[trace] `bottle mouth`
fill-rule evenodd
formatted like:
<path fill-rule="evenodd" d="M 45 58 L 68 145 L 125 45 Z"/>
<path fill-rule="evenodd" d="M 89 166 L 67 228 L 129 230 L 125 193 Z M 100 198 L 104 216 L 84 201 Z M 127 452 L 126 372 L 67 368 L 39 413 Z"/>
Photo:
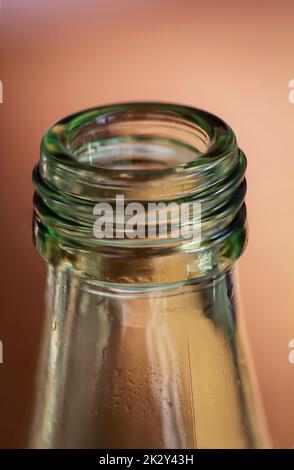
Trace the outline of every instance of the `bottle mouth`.
<path fill-rule="evenodd" d="M 179 167 L 187 170 L 196 166 L 203 166 L 216 156 L 220 158 L 222 154 L 234 149 L 236 145 L 235 135 L 227 124 L 215 116 L 204 111 L 183 106 L 159 103 L 127 103 L 95 108 L 74 114 L 60 121 L 50 128 L 43 139 L 42 149 L 52 157 L 56 156 L 60 160 L 72 167 L 86 170 L 90 168 L 106 169 L 116 171 L 118 176 L 121 169 L 127 170 L 137 177 L 139 172 L 145 173 L 145 165 L 155 173 L 164 169 Z M 158 156 L 153 153 L 153 148 L 160 152 Z M 151 153 L 143 151 L 150 146 Z"/>
<path fill-rule="evenodd" d="M 111 189 L 125 191 L 125 197 L 133 197 L 133 190 L 140 190 L 142 198 L 158 200 L 168 197 L 172 199 L 178 196 L 188 195 L 192 192 L 201 192 L 225 179 L 239 163 L 237 142 L 232 129 L 223 121 L 209 113 L 184 106 L 158 103 L 127 103 L 96 108 L 81 112 L 65 118 L 50 128 L 43 138 L 41 147 L 40 174 L 45 181 L 52 184 L 66 194 L 75 196 L 80 193 L 82 197 L 93 199 L 112 197 Z M 162 186 L 171 185 L 170 191 Z M 158 182 L 163 183 L 157 192 Z"/>
<path fill-rule="evenodd" d="M 132 104 L 134 105 L 112 107 L 93 114 L 90 112 L 89 119 L 84 115 L 85 122 L 76 127 L 72 121 L 70 126 L 65 125 L 66 132 L 60 133 L 60 123 L 58 127 L 59 142 L 66 151 L 68 158 L 78 163 L 80 167 L 110 170 L 120 176 L 120 172 L 125 170 L 133 174 L 129 175 L 138 178 L 141 172 L 143 177 L 150 176 L 156 177 L 156 173 L 185 166 L 208 152 L 216 135 L 214 127 L 210 126 L 203 128 L 194 120 L 188 120 L 168 106 L 162 109 L 162 105 L 154 105 L 148 104 L 142 105 Z M 56 132 L 53 126 L 52 133 Z"/>
<path fill-rule="evenodd" d="M 210 113 L 185 106 L 162 103 L 126 103 L 95 108 L 78 113 L 61 120 L 50 128 L 42 139 L 40 159 L 34 170 L 33 178 L 35 187 L 35 233 L 46 232 L 50 238 L 72 246 L 100 250 L 106 247 L 135 248 L 150 247 L 154 250 L 202 251 L 228 238 L 241 227 L 244 241 L 245 210 L 244 201 L 246 189 L 245 175 L 246 159 L 243 153 L 238 147 L 234 132 L 225 122 Z M 116 212 L 117 197 L 123 198 L 123 205 L 136 202 L 145 207 L 148 203 L 201 204 L 201 241 L 174 234 L 173 215 L 169 215 L 168 228 L 165 236 L 159 236 L 155 230 L 150 237 L 114 236 L 119 233 L 119 224 L 116 219 L 113 235 L 103 238 L 95 237 L 93 227 L 97 218 L 94 208 L 98 203 L 108 203 Z M 192 226 L 195 216 L 189 208 L 186 226 Z M 160 228 L 161 221 L 153 224 Z"/>

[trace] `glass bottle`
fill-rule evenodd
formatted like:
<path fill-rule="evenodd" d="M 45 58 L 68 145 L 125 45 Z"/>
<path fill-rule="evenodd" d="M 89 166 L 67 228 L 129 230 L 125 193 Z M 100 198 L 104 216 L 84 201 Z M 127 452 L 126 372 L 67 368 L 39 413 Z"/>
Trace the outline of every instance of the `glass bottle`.
<path fill-rule="evenodd" d="M 264 446 L 266 437 L 251 362 L 245 360 L 246 338 L 237 303 L 234 263 L 242 253 L 246 242 L 245 178 L 246 158 L 238 147 L 234 133 L 222 120 L 206 112 L 184 106 L 156 103 L 130 103 L 90 109 L 64 119 L 52 127 L 43 138 L 40 159 L 34 170 L 34 241 L 47 266 L 46 310 L 31 436 L 29 446 L 37 448 L 248 448 Z M 117 218 L 107 236 L 97 238 L 94 229 L 97 218 L 96 204 L 109 203 L 115 217 L 118 210 L 116 203 L 118 194 L 124 210 L 129 203 L 138 202 L 146 208 L 149 203 L 199 203 L 201 207 L 201 237 L 197 239 L 174 232 L 173 215 L 169 216 L 164 234 L 159 230 L 163 223 L 160 217 L 153 219 L 155 231 L 136 236 L 135 224 L 127 229 L 121 218 Z M 192 225 L 195 216 L 189 209 L 185 224 Z"/>

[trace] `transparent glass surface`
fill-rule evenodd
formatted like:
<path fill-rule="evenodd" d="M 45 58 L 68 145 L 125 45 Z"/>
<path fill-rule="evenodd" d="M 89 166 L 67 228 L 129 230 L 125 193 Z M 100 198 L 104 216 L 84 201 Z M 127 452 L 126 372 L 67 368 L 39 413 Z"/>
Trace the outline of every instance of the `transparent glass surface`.
<path fill-rule="evenodd" d="M 121 289 L 118 285 L 103 289 L 62 269 L 49 267 L 47 282 L 47 306 L 42 355 L 38 384 L 37 408 L 30 445 L 34 447 L 155 448 L 247 448 L 255 445 L 251 427 L 249 408 L 245 402 L 246 376 L 242 354 L 239 343 L 232 274 L 228 272 L 213 280 L 191 286 L 180 285 L 162 289 L 131 288 Z"/>
<path fill-rule="evenodd" d="M 132 103 L 92 109 L 66 118 L 50 128 L 42 140 L 40 160 L 34 170 L 34 241 L 48 268 L 45 316 L 30 447 L 163 448 L 249 448 L 265 445 L 265 432 L 261 422 L 251 360 L 248 368 L 244 352 L 245 332 L 239 318 L 232 272 L 234 263 L 242 253 L 247 242 L 245 197 L 246 187 L 245 175 L 246 159 L 231 128 L 220 119 L 206 112 L 182 106 L 156 103 Z M 158 236 L 158 230 L 150 237 L 115 236 L 122 233 L 117 221 L 111 238 L 98 239 L 92 234 L 96 218 L 93 210 L 97 202 L 108 202 L 116 212 L 114 201 L 117 195 L 124 195 L 125 204 L 136 200 L 146 207 L 149 202 L 172 202 L 178 204 L 196 201 L 201 204 L 201 242 L 175 235 L 169 222 L 166 237 Z M 192 211 L 187 224 L 194 224 Z M 160 218 L 155 220 L 157 230 L 162 222 Z"/>

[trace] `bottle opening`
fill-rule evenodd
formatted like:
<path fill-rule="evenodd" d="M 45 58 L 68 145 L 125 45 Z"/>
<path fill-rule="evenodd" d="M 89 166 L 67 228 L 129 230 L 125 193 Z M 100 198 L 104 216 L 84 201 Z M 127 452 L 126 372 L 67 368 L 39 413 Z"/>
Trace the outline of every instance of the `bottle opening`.
<path fill-rule="evenodd" d="M 160 170 L 187 164 L 207 152 L 211 143 L 211 139 L 206 130 L 196 124 L 179 117 L 172 113 L 165 113 L 154 110 L 149 111 L 147 107 L 132 111 L 126 110 L 108 112 L 80 126 L 71 133 L 67 138 L 65 146 L 78 162 L 90 166 L 106 168 L 114 170 Z"/>

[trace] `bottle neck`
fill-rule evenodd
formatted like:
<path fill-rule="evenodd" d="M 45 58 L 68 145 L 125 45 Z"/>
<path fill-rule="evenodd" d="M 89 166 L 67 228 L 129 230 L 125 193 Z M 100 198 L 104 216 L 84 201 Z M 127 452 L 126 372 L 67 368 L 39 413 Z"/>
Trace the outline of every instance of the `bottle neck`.
<path fill-rule="evenodd" d="M 94 278 L 101 282 L 119 284 L 157 284 L 192 281 L 214 276 L 229 268 L 241 254 L 246 242 L 245 178 L 246 158 L 238 148 L 233 131 L 220 119 L 202 111 L 181 106 L 153 103 L 134 103 L 99 108 L 77 114 L 59 122 L 48 131 L 42 142 L 40 160 L 34 171 L 35 196 L 34 237 L 40 254 L 51 264 L 73 270 L 89 278 Z M 104 225 L 108 227 L 111 215 L 112 225 L 104 237 L 97 236 L 95 230 L 101 211 L 101 204 L 109 210 Z M 137 237 L 132 210 L 133 205 L 140 205 L 148 216 L 142 219 L 143 234 Z M 176 231 L 175 214 L 181 215 L 184 205 L 186 210 L 184 222 L 180 221 L 181 230 Z M 117 196 L 123 199 L 122 209 L 123 221 L 117 207 Z M 151 231 L 149 216 L 150 204 L 156 205 L 151 211 Z M 195 205 L 201 209 L 194 212 Z M 196 225 L 198 233 L 193 230 Z"/>

